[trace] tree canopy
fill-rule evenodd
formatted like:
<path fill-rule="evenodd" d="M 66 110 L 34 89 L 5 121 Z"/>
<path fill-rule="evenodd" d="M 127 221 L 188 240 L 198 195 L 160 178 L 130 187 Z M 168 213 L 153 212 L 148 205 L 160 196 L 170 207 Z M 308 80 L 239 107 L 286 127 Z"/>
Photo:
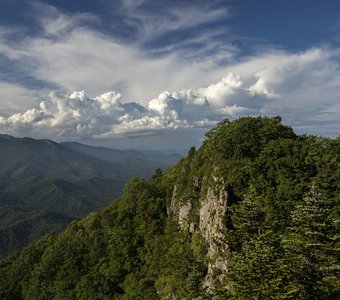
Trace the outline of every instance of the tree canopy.
<path fill-rule="evenodd" d="M 283 125 L 280 118 L 246 117 L 232 122 L 226 120 L 207 133 L 207 137 L 200 149 L 190 148 L 188 156 L 166 171 L 157 170 L 150 180 L 134 178 L 125 186 L 124 194 L 102 211 L 92 213 L 82 220 L 74 222 L 56 237 L 46 237 L 11 255 L 0 261 L 0 299 L 7 299 L 330 299 L 340 298 L 339 273 L 340 269 L 339 232 L 340 139 L 330 139 L 305 135 L 296 135 L 291 127 Z M 221 232 L 217 234 L 214 241 L 207 241 L 207 235 L 200 225 L 207 194 L 218 199 L 222 193 L 228 194 L 226 214 Z M 212 258 L 209 252 L 212 243 L 225 248 L 215 253 L 227 268 L 212 271 L 213 285 L 208 287 L 206 280 Z M 211 210 L 209 217 L 211 222 L 215 221 L 218 211 Z"/>

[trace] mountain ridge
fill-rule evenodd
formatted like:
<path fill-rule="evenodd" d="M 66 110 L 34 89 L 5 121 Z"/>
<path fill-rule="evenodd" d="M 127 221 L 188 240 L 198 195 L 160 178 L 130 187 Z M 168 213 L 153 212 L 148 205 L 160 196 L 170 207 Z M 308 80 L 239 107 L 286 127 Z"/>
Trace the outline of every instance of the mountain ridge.
<path fill-rule="evenodd" d="M 165 162 L 161 163 L 149 156 L 130 151 L 126 152 L 109 149 L 99 148 L 78 144 L 72 147 L 68 144 L 58 143 L 47 139 L 17 138 L 7 135 L 0 135 L 0 188 L 0 212 L 5 216 L 5 212 L 9 209 L 18 211 L 17 225 L 13 226 L 7 225 L 8 235 L 3 225 L 8 222 L 4 219 L 0 220 L 0 226 L 4 236 L 10 235 L 17 228 L 20 233 L 22 215 L 19 210 L 25 208 L 28 214 L 27 218 L 31 219 L 37 216 L 36 223 L 43 222 L 44 216 L 40 214 L 41 210 L 45 210 L 53 215 L 53 213 L 64 215 L 56 220 L 54 230 L 52 225 L 46 231 L 42 230 L 40 235 L 56 233 L 66 226 L 66 222 L 59 222 L 63 219 L 68 220 L 80 218 L 90 212 L 101 208 L 120 195 L 126 181 L 133 176 L 140 176 L 146 178 L 152 175 L 157 168 L 165 168 L 174 157 L 163 154 Z M 24 234 L 13 234 L 19 238 L 9 247 L 0 242 L 0 257 L 6 254 L 13 249 L 18 249 L 26 244 L 26 235 L 35 236 L 26 230 Z M 103 149 L 111 155 L 102 156 Z M 21 236 L 24 241 L 19 241 Z"/>
<path fill-rule="evenodd" d="M 164 172 L 158 172 L 148 180 L 137 178 L 130 180 L 125 187 L 122 196 L 97 213 L 91 213 L 81 220 L 72 223 L 56 237 L 47 237 L 29 245 L 22 251 L 0 261 L 0 296 L 4 299 L 47 299 L 51 298 L 90 299 L 276 299 L 338 299 L 340 295 L 338 278 L 340 267 L 338 234 L 340 215 L 340 139 L 330 139 L 305 135 L 297 136 L 290 126 L 281 125 L 281 118 L 245 117 L 232 122 L 225 120 L 209 132 L 200 149 L 191 148 L 187 156 Z"/>

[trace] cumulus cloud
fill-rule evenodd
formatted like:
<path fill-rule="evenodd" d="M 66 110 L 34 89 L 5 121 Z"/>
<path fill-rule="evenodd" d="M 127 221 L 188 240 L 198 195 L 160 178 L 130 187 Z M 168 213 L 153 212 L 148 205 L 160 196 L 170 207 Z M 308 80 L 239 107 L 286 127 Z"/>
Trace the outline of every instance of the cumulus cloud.
<path fill-rule="evenodd" d="M 23 85 L 6 82 L 2 77 L 0 84 L 0 131 L 11 134 L 64 139 L 105 139 L 128 136 L 142 135 L 146 136 L 166 131 L 212 126 L 224 117 L 235 118 L 241 115 L 281 115 L 285 121 L 302 130 L 309 128 L 310 132 L 337 135 L 340 131 L 340 113 L 338 96 L 340 91 L 340 50 L 320 47 L 296 53 L 263 47 L 257 52 L 248 57 L 236 57 L 238 49 L 226 40 L 227 30 L 196 30 L 202 25 L 228 17 L 228 10 L 219 11 L 208 5 L 205 10 L 191 7 L 173 7 L 163 19 L 164 13 L 155 11 L 154 15 L 143 13 L 143 5 L 150 2 L 124 0 L 124 6 L 130 18 L 124 20 L 137 28 L 137 40 L 129 44 L 119 39 L 94 29 L 93 24 L 101 21 L 92 15 L 81 13 L 66 14 L 47 4 L 35 3 L 40 34 L 26 35 L 21 39 L 10 38 L 17 33 L 10 29 L 0 29 L 0 57 L 10 65 L 21 66 L 18 70 L 44 86 L 51 86 L 56 92 L 44 97 L 45 91 L 33 91 Z M 180 41 L 176 40 L 163 44 L 164 48 L 144 49 L 142 44 L 155 36 L 163 39 L 170 32 L 184 31 L 189 29 L 199 34 L 191 35 Z M 100 94 L 109 90 L 116 91 Z"/>
<path fill-rule="evenodd" d="M 221 98 L 225 100 L 236 92 L 242 85 L 237 76 L 229 74 L 219 82 L 206 88 L 194 90 L 185 90 L 177 92 L 163 92 L 158 97 L 151 100 L 146 104 L 135 102 L 123 102 L 123 96 L 117 92 L 109 92 L 93 98 L 86 95 L 84 91 L 74 92 L 67 97 L 52 92 L 47 99 L 40 102 L 39 107 L 29 109 L 22 113 L 18 113 L 7 117 L 0 117 L 0 130 L 9 134 L 30 135 L 42 137 L 66 138 L 70 139 L 113 138 L 135 133 L 144 133 L 173 129 L 178 129 L 210 126 L 218 122 L 221 116 L 232 116 L 243 112 L 247 109 L 234 104 L 230 106 L 224 105 L 221 110 Z"/>
<path fill-rule="evenodd" d="M 223 107 L 226 105 L 225 101 L 238 90 L 242 86 L 242 82 L 240 79 L 240 77 L 232 73 L 230 73 L 219 82 L 211 85 L 206 88 L 203 88 L 199 89 L 199 93 L 210 99 L 212 104 L 218 107 Z"/>
<path fill-rule="evenodd" d="M 262 78 L 259 78 L 256 82 L 256 83 L 250 86 L 249 89 L 248 89 L 251 96 L 262 95 L 270 99 L 279 97 L 279 95 L 268 89 L 266 81 Z"/>
<path fill-rule="evenodd" d="M 281 95 L 278 93 L 274 92 L 274 89 L 282 90 L 285 94 L 287 92 L 287 88 L 292 89 L 300 88 L 302 87 L 307 88 L 320 83 L 325 84 L 327 79 L 332 74 L 337 73 L 337 66 L 333 64 L 332 54 L 329 51 L 319 48 L 308 50 L 302 53 L 288 55 L 285 53 L 279 54 L 280 60 L 275 60 L 266 67 L 259 70 L 254 74 L 256 81 L 249 89 L 249 93 L 253 96 L 258 95 L 262 95 L 268 98 L 276 98 Z"/>
<path fill-rule="evenodd" d="M 0 117 L 0 131 L 11 134 L 30 135 L 42 137 L 58 137 L 62 139 L 106 139 L 156 134 L 161 132 L 181 129 L 204 128 L 212 126 L 225 117 L 232 119 L 244 115 L 281 115 L 286 123 L 293 124 L 298 131 L 319 134 L 337 135 L 340 130 L 338 97 L 340 89 L 340 67 L 336 60 L 340 53 L 319 49 L 312 49 L 300 54 L 270 53 L 267 57 L 253 58 L 238 65 L 230 66 L 233 73 L 229 73 L 219 81 L 204 87 L 171 92 L 165 91 L 149 101 L 127 101 L 119 92 L 109 92 L 93 98 L 86 95 L 84 91 L 71 93 L 68 97 L 53 93 L 38 106 L 13 115 Z M 247 64 L 252 74 L 245 72 Z M 271 61 L 269 65 L 261 63 Z"/>

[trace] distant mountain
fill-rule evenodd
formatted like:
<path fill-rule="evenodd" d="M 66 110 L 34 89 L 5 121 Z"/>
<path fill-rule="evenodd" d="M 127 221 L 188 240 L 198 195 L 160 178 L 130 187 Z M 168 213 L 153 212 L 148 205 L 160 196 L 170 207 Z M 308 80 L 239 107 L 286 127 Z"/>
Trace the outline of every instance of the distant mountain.
<path fill-rule="evenodd" d="M 120 150 L 102 147 L 96 147 L 90 146 L 75 142 L 64 142 L 59 144 L 73 151 L 94 157 L 113 162 L 117 162 L 121 164 L 126 166 L 135 165 L 140 165 L 141 171 L 146 169 L 148 175 L 150 167 L 153 171 L 156 168 L 164 168 L 177 162 L 181 156 L 181 155 L 175 152 L 169 151 L 148 151 L 126 150 Z M 143 176 L 142 174 L 137 176 Z"/>
<path fill-rule="evenodd" d="M 38 140 L 30 138 L 17 138 L 7 135 L 0 135 L 0 257 L 15 249 L 19 249 L 27 243 L 47 234 L 53 234 L 58 232 L 74 219 L 82 217 L 90 212 L 101 208 L 120 195 L 126 181 L 132 176 L 148 177 L 152 175 L 157 168 L 164 168 L 171 162 L 175 160 L 176 154 L 166 154 L 158 153 L 156 159 L 149 155 L 131 150 L 126 151 L 83 145 L 79 143 L 58 143 L 48 140 Z"/>
<path fill-rule="evenodd" d="M 134 178 L 126 184 L 123 195 L 99 212 L 91 213 L 84 218 L 73 222 L 56 237 L 46 237 L 29 245 L 19 252 L 0 260 L 0 299 L 199 299 L 282 299 L 321 300 L 340 299 L 340 241 L 339 236 L 340 214 L 340 138 L 334 139 L 295 134 L 291 127 L 282 124 L 280 117 L 244 117 L 232 122 L 224 120 L 206 134 L 207 138 L 199 149 L 191 148 L 187 156 L 163 173 L 158 172 L 148 180 Z M 61 215 L 45 215 L 42 211 L 35 219 L 47 226 Z M 29 219 L 17 231 L 24 232 L 25 228 L 37 224 Z"/>

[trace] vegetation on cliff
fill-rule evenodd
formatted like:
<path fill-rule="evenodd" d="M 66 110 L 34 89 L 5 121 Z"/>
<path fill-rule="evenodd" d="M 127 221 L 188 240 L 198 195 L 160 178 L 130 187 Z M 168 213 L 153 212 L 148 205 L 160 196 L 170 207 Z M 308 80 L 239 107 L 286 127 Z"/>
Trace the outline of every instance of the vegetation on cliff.
<path fill-rule="evenodd" d="M 108 207 L 68 226 L 58 237 L 46 237 L 7 257 L 0 262 L 0 299 L 337 299 L 340 295 L 339 210 L 340 190 L 340 139 L 330 139 L 305 135 L 296 135 L 291 128 L 282 124 L 280 118 L 247 117 L 231 122 L 225 120 L 207 134 L 207 138 L 199 150 L 192 148 L 186 157 L 164 173 L 158 170 L 150 180 L 134 178 L 126 186 L 123 196 L 116 200 Z M 212 230 L 216 224 L 219 232 Z"/>

